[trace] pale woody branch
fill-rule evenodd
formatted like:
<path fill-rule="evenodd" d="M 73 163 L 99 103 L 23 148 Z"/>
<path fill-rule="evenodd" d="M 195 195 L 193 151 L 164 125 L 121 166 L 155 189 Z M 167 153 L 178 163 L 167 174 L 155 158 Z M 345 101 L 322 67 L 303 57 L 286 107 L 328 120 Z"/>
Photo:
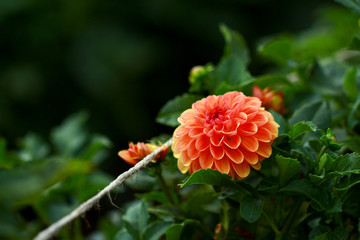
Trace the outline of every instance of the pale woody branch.
<path fill-rule="evenodd" d="M 98 193 L 86 201 L 84 202 L 71 212 L 59 220 L 40 232 L 35 236 L 34 240 L 46 240 L 52 237 L 66 225 L 72 221 L 76 218 L 82 215 L 96 204 L 98 203 L 101 198 L 109 193 L 113 189 L 121 184 L 128 178 L 132 176 L 132 175 L 148 165 L 160 152 L 164 147 L 171 146 L 172 142 L 172 138 L 170 138 L 165 144 L 161 146 L 156 149 L 152 153 L 148 155 L 134 166 L 127 171 L 118 176 L 118 177 L 107 186 Z"/>

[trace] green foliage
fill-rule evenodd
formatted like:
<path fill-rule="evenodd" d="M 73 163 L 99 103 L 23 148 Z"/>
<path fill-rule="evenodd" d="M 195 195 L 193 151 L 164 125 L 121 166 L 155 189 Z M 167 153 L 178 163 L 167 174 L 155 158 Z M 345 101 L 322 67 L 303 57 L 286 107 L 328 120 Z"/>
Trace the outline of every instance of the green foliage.
<path fill-rule="evenodd" d="M 101 216 L 95 233 L 106 239 L 142 240 L 219 239 L 357 239 L 360 235 L 358 230 L 360 214 L 359 196 L 360 170 L 360 133 L 359 56 L 357 52 L 359 48 L 357 18 L 346 9 L 329 9 L 321 12 L 321 18 L 309 30 L 296 35 L 284 34 L 264 39 L 254 54 L 248 49 L 244 39 L 238 32 L 224 25 L 219 26 L 225 41 L 224 53 L 217 64 L 210 63 L 196 68 L 191 71 L 189 92 L 176 97 L 165 104 L 158 114 L 156 121 L 169 127 L 178 127 L 178 117 L 196 101 L 210 94 L 222 94 L 229 91 L 241 91 L 250 96 L 254 86 L 271 89 L 283 93 L 286 111 L 282 114 L 269 110 L 280 127 L 278 136 L 272 144 L 272 156 L 261 161 L 261 170 L 252 169 L 247 179 L 239 180 L 213 169 L 201 169 L 186 177 L 178 171 L 175 158 L 169 153 L 162 162 L 157 162 L 126 180 L 122 188 L 127 199 L 122 202 L 121 210 L 115 210 L 114 220 Z M 106 137 L 90 133 L 84 126 L 89 116 L 83 112 L 71 116 L 60 125 L 51 131 L 49 143 L 34 133 L 30 133 L 20 140 L 17 151 L 9 151 L 6 140 L 0 138 L 0 205 L 3 210 L 0 220 L 0 237 L 6 239 L 22 239 L 30 238 L 43 227 L 59 219 L 110 182 L 111 177 L 98 168 L 112 144 Z M 82 239 L 81 226 L 74 224 L 74 230 L 66 228 L 60 232 L 60 237 Z M 255 55 L 252 61 L 263 60 L 267 67 L 257 76 L 250 72 L 251 56 Z M 31 209 L 37 219 L 32 222 L 24 218 L 22 209 Z M 358 1 L 339 1 L 358 13 Z M 163 137 L 153 138 L 155 142 Z"/>

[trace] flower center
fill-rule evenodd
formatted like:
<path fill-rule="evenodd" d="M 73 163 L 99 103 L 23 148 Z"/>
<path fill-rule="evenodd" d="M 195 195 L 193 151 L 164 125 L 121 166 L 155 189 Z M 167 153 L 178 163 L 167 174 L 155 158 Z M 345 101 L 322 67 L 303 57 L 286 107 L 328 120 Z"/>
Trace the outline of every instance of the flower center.
<path fill-rule="evenodd" d="M 213 125 L 218 125 L 220 123 L 224 121 L 225 116 L 223 112 L 224 111 L 218 110 L 216 110 L 212 112 L 206 114 L 206 123 L 215 126 Z"/>

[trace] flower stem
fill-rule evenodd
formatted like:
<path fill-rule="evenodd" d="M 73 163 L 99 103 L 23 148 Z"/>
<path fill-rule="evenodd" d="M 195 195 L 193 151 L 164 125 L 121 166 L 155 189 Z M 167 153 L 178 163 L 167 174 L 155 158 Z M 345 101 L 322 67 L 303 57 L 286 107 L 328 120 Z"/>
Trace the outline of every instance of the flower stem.
<path fill-rule="evenodd" d="M 170 204 L 173 205 L 175 204 L 173 199 L 169 190 L 169 187 L 167 186 L 165 181 L 162 175 L 162 170 L 160 165 L 158 166 L 156 166 L 156 174 L 160 183 L 161 188 L 165 194 Z"/>
<path fill-rule="evenodd" d="M 262 211 L 263 215 L 270 226 L 275 233 L 276 235 L 276 240 L 280 240 L 282 236 L 280 235 L 282 235 L 278 228 L 274 222 L 272 218 L 270 218 L 268 214 L 267 214 L 265 210 Z"/>

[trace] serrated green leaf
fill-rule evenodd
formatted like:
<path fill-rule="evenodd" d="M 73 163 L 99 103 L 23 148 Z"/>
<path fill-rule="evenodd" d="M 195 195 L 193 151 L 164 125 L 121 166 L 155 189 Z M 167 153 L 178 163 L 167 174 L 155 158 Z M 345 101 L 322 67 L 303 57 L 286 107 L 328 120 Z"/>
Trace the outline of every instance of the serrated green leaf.
<path fill-rule="evenodd" d="M 299 122 L 292 126 L 288 134 L 291 138 L 295 139 L 299 136 L 307 132 L 314 132 L 317 130 L 317 126 L 311 122 L 309 121 L 305 122 Z"/>
<path fill-rule="evenodd" d="M 169 227 L 168 228 L 166 231 L 166 239 L 169 240 L 179 240 L 183 238 L 181 238 L 182 232 L 185 226 L 190 225 L 198 225 L 199 223 L 198 221 L 191 219 L 187 219 L 180 224 L 174 224 Z"/>
<path fill-rule="evenodd" d="M 283 192 L 291 192 L 299 194 L 299 193 L 303 195 L 312 200 L 313 204 L 312 205 L 322 210 L 326 211 L 330 213 L 341 212 L 341 204 L 340 200 L 336 197 L 331 195 L 327 190 L 320 187 L 306 180 L 294 180 L 287 185 L 283 188 L 278 191 Z"/>
<path fill-rule="evenodd" d="M 354 11 L 355 13 L 360 14 L 360 1 L 358 0 L 334 0 L 339 3 L 340 3 Z"/>
<path fill-rule="evenodd" d="M 334 188 L 335 190 L 340 191 L 346 191 L 353 187 L 354 186 L 360 183 L 360 175 L 358 174 L 351 174 L 347 176 L 343 176 L 339 181 Z"/>
<path fill-rule="evenodd" d="M 233 30 L 232 30 L 222 23 L 220 26 L 220 30 L 225 40 L 225 45 L 224 54 L 222 58 L 224 59 L 234 57 L 240 60 L 244 63 L 244 67 L 245 66 L 249 63 L 249 54 L 245 41 L 241 35 L 237 32 Z"/>
<path fill-rule="evenodd" d="M 350 153 L 352 154 L 348 154 L 340 156 L 339 158 L 335 160 L 331 167 L 331 172 L 327 174 L 330 177 L 341 176 L 351 174 L 360 174 L 360 155 L 357 153 Z"/>
<path fill-rule="evenodd" d="M 344 83 L 343 85 L 345 92 L 351 100 L 355 100 L 358 94 L 358 89 L 356 81 L 357 73 L 357 68 L 355 67 L 351 68 L 353 69 L 348 70 L 344 79 Z"/>
<path fill-rule="evenodd" d="M 190 108 L 192 104 L 201 98 L 201 97 L 197 95 L 187 94 L 183 94 L 183 95 L 175 97 L 175 98 L 167 102 L 161 109 L 156 118 L 157 122 L 171 127 L 175 127 L 179 125 L 179 123 L 177 120 L 180 115 L 186 110 Z"/>
<path fill-rule="evenodd" d="M 299 161 L 297 159 L 284 157 L 280 155 L 276 155 L 276 159 L 275 157 L 279 170 L 279 176 L 280 184 L 283 186 L 288 183 L 288 181 L 297 175 L 298 175 L 301 169 L 301 165 Z"/>
<path fill-rule="evenodd" d="M 168 222 L 158 221 L 156 221 L 147 226 L 143 234 L 142 240 L 157 240 L 165 233 L 168 228 L 172 223 Z"/>
<path fill-rule="evenodd" d="M 356 136 L 354 137 L 352 137 L 342 141 L 340 142 L 342 143 L 351 150 L 355 152 L 356 152 L 360 153 L 360 137 Z"/>
<path fill-rule="evenodd" d="M 326 172 L 330 171 L 330 170 L 332 166 L 335 161 L 336 160 L 329 155 L 330 154 L 324 153 L 321 157 L 319 161 L 319 168 L 321 171 L 323 168 Z"/>
<path fill-rule="evenodd" d="M 255 198 L 254 196 L 249 195 L 245 197 L 244 197 L 241 202 L 240 205 L 240 213 L 242 218 L 243 218 L 250 223 L 257 221 L 261 214 L 264 204 L 264 203 L 263 199 L 259 198 Z"/>

